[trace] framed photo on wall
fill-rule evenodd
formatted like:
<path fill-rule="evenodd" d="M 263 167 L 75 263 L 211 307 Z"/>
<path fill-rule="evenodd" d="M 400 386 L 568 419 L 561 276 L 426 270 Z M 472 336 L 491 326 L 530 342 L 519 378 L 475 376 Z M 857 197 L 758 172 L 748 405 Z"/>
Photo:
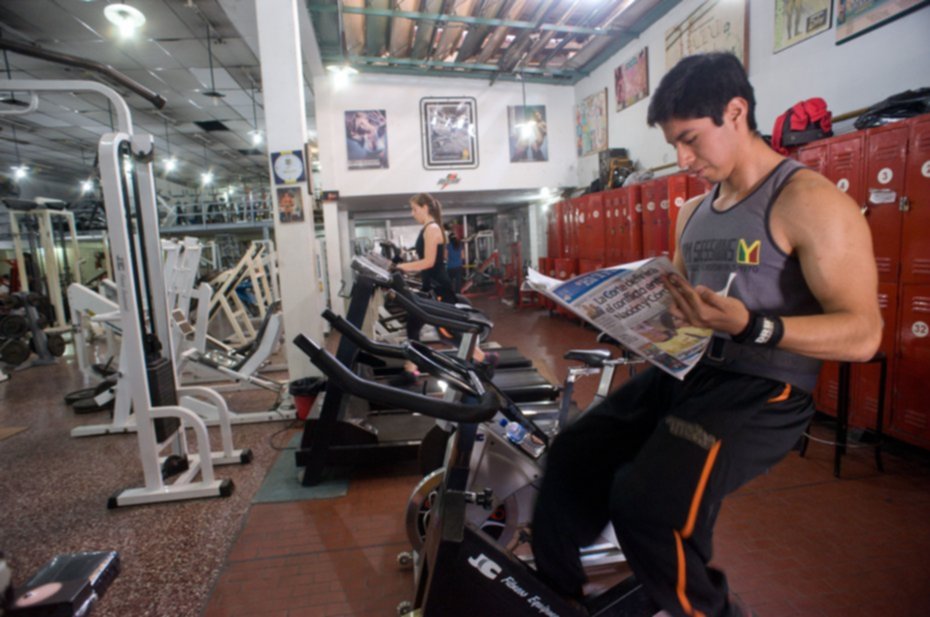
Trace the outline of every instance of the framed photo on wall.
<path fill-rule="evenodd" d="M 427 169 L 472 169 L 478 167 L 477 112 L 476 100 L 472 97 L 426 97 L 420 100 L 421 128 L 421 138 L 423 153 L 423 166 Z"/>
<path fill-rule="evenodd" d="M 388 169 L 388 155 L 386 114 L 384 110 L 353 110 L 345 112 L 345 125 L 348 168 L 352 170 L 367 169 Z"/>
<path fill-rule="evenodd" d="M 925 5 L 930 4 L 930 0 L 837 0 L 836 13 L 836 43 L 840 44 L 905 15 L 909 12 Z"/>
<path fill-rule="evenodd" d="M 622 65 L 616 68 L 614 72 L 615 82 L 616 110 L 620 111 L 647 97 L 649 92 L 648 57 L 648 46 Z"/>
<path fill-rule="evenodd" d="M 578 156 L 583 156 L 607 149 L 608 136 L 607 103 L 607 88 L 604 89 L 583 99 L 582 103 L 576 106 L 576 143 Z"/>
<path fill-rule="evenodd" d="M 510 156 L 510 162 L 541 162 L 548 161 L 548 129 L 546 121 L 546 109 L 544 105 L 529 105 L 527 106 L 507 106 L 508 120 Z"/>
<path fill-rule="evenodd" d="M 665 35 L 666 59 L 666 69 L 672 68 L 681 58 L 698 53 L 716 51 L 732 52 L 748 70 L 748 52 L 747 5 L 746 0 L 707 0 L 700 5 L 680 23 L 667 30 Z"/>
<path fill-rule="evenodd" d="M 832 0 L 775 0 L 774 51 L 776 53 L 829 29 L 831 25 L 831 10 Z"/>

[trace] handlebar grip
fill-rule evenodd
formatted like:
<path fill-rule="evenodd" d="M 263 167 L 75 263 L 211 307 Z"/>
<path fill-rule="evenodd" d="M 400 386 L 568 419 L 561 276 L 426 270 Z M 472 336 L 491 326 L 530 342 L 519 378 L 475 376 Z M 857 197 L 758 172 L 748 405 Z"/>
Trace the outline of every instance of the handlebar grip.
<path fill-rule="evenodd" d="M 479 333 L 483 327 L 481 324 L 439 315 L 425 310 L 414 300 L 402 293 L 397 293 L 395 298 L 407 311 L 422 321 L 434 326 L 447 328 L 459 332 Z"/>
<path fill-rule="evenodd" d="M 293 341 L 329 379 L 345 391 L 364 399 L 376 401 L 392 406 L 400 407 L 435 418 L 462 423 L 478 423 L 490 420 L 499 408 L 498 396 L 491 392 L 485 392 L 477 402 L 470 404 L 450 402 L 372 382 L 358 376 L 347 368 L 328 352 L 301 333 Z"/>
<path fill-rule="evenodd" d="M 333 313 L 330 309 L 326 309 L 322 314 L 323 318 L 327 320 L 334 328 L 358 347 L 376 356 L 406 359 L 406 355 L 402 347 L 397 345 L 376 342 L 371 340 L 354 325 L 343 318 Z"/>

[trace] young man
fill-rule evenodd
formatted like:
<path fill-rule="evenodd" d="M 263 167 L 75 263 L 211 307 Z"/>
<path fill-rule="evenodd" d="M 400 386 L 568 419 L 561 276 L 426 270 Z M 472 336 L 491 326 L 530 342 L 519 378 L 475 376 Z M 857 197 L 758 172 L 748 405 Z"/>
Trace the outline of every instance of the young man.
<path fill-rule="evenodd" d="M 676 230 L 679 249 L 673 260 L 680 273 L 665 281 L 676 303 L 675 315 L 691 326 L 712 328 L 716 334 L 700 363 L 681 381 L 653 368 L 643 372 L 565 430 L 554 440 L 535 513 L 531 539 L 540 576 L 564 594 L 581 598 L 585 579 L 577 548 L 591 543 L 607 523 L 612 521 L 633 572 L 657 606 L 672 615 L 717 617 L 742 614 L 730 598 L 724 573 L 710 567 L 713 528 L 723 497 L 777 463 L 794 446 L 813 413 L 812 395 L 821 359 L 867 361 L 878 348 L 881 332 L 876 273 L 869 230 L 855 203 L 821 176 L 772 151 L 756 130 L 754 93 L 740 62 L 730 54 L 713 53 L 685 58 L 663 78 L 650 103 L 648 123 L 660 126 L 668 143 L 676 149 L 680 167 L 714 184 L 711 192 L 684 205 Z M 716 295 L 733 271 L 736 275 L 728 297 Z"/>

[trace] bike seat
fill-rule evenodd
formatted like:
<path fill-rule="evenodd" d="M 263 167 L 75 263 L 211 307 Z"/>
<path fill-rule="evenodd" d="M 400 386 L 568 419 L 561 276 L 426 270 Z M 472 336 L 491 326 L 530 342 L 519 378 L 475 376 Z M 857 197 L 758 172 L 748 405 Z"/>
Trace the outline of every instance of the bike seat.
<path fill-rule="evenodd" d="M 570 350 L 563 356 L 567 360 L 576 360 L 581 362 L 588 366 L 599 368 L 603 367 L 605 361 L 612 359 L 612 353 L 606 350 L 594 349 L 590 350 Z"/>

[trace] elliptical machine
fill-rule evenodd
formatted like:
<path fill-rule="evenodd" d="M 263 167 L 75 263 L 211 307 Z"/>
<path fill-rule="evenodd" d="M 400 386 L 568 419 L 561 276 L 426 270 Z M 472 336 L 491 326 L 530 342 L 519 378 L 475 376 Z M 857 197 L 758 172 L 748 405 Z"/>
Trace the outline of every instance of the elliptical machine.
<path fill-rule="evenodd" d="M 424 550 L 415 572 L 415 598 L 411 604 L 398 606 L 398 613 L 425 617 L 472 617 L 479 615 L 574 617 L 651 617 L 657 609 L 636 580 L 629 577 L 582 605 L 560 595 L 546 586 L 524 562 L 486 533 L 469 523 L 467 511 L 470 504 L 487 506 L 493 503 L 493 493 L 470 490 L 471 462 L 478 434 L 478 423 L 490 421 L 501 408 L 500 404 L 488 406 L 489 394 L 476 371 L 460 360 L 437 353 L 427 347 L 408 343 L 404 348 L 419 368 L 443 380 L 463 395 L 463 407 L 476 400 L 469 412 L 453 417 L 448 412 L 453 404 L 371 382 L 356 375 L 313 341 L 299 334 L 293 341 L 333 383 L 362 397 L 378 397 L 420 413 L 458 423 L 447 454 L 444 478 L 438 490 L 428 525 Z"/>

